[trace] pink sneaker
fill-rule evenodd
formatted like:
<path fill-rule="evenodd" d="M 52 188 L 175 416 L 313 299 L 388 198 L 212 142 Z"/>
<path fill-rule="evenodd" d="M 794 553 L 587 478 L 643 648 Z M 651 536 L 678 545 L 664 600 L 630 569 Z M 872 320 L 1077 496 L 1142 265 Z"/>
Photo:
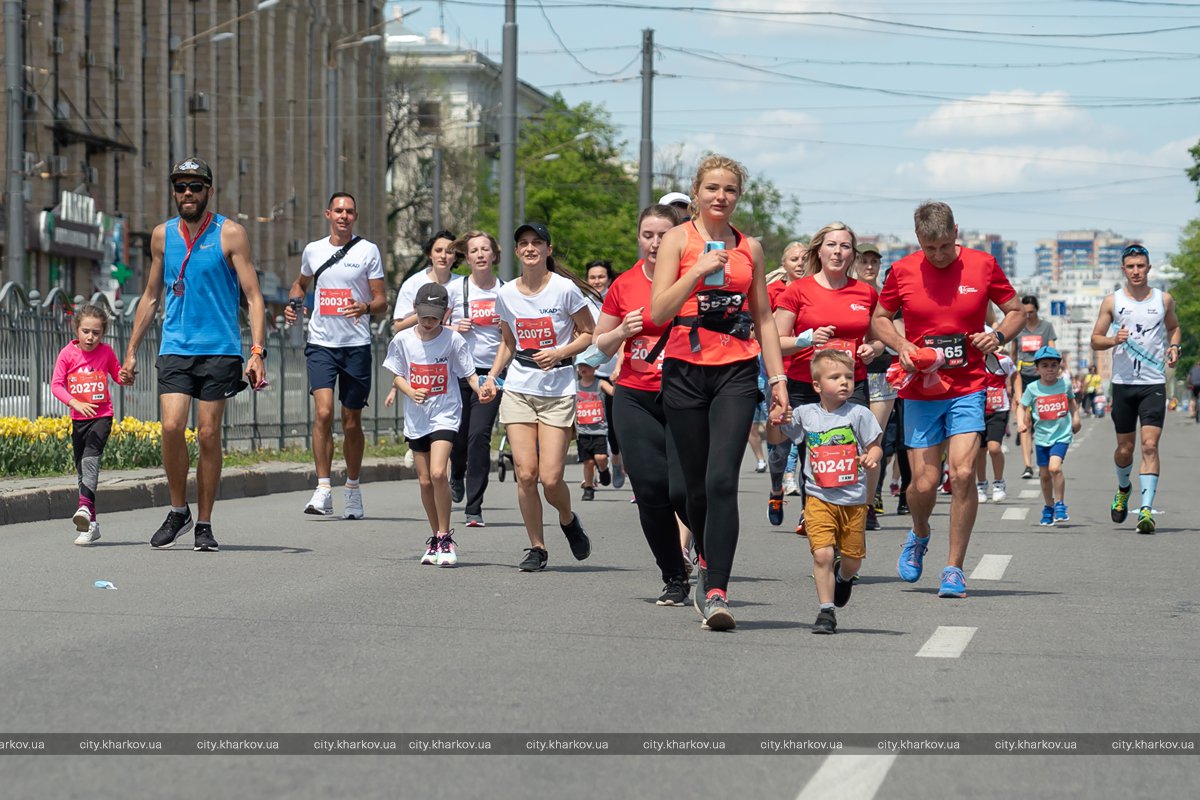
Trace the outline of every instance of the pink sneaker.
<path fill-rule="evenodd" d="M 437 565 L 440 546 L 440 541 L 438 536 L 434 535 L 427 540 L 427 549 L 419 562 L 423 565 Z"/>
<path fill-rule="evenodd" d="M 453 530 L 440 537 L 438 541 L 437 566 L 442 567 L 451 567 L 456 566 L 458 559 L 458 552 L 456 543 L 453 540 Z"/>

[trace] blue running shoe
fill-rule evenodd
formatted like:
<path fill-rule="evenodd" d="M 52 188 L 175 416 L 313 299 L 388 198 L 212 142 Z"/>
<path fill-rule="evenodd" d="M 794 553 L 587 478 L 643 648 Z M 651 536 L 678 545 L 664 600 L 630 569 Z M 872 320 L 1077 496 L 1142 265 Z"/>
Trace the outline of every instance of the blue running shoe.
<path fill-rule="evenodd" d="M 963 598 L 967 597 L 964 574 L 960 568 L 947 566 L 943 571 L 938 596 L 944 598 Z"/>
<path fill-rule="evenodd" d="M 898 575 L 906 582 L 915 582 L 921 577 L 923 566 L 923 559 L 928 547 L 929 537 L 921 538 L 916 536 L 914 532 L 910 530 L 901 551 L 897 564 Z"/>
<path fill-rule="evenodd" d="M 1040 523 L 1041 526 L 1054 526 L 1054 508 L 1048 505 L 1043 507 Z"/>
<path fill-rule="evenodd" d="M 1065 502 L 1059 501 L 1055 503 L 1053 511 L 1053 518 L 1055 522 L 1062 522 L 1069 521 L 1070 519 Z"/>

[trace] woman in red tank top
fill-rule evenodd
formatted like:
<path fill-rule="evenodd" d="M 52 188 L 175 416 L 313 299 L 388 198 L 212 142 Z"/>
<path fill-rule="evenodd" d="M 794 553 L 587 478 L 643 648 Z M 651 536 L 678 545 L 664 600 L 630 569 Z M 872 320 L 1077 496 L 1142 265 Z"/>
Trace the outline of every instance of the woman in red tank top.
<path fill-rule="evenodd" d="M 712 154 L 700 163 L 692 185 L 693 218 L 668 232 L 660 245 L 653 281 L 651 315 L 654 325 L 674 324 L 666 344 L 662 381 L 662 396 L 670 431 L 679 455 L 686 485 L 688 521 L 693 531 L 699 562 L 695 601 L 708 629 L 726 630 L 735 626 L 727 605 L 726 591 L 739 533 L 737 493 L 740 467 L 759 394 L 757 357 L 760 349 L 769 375 L 772 420 L 780 422 L 789 410 L 778 337 L 774 328 L 766 289 L 763 251 L 758 242 L 742 235 L 730 223 L 747 178 L 744 167 L 729 158 Z"/>

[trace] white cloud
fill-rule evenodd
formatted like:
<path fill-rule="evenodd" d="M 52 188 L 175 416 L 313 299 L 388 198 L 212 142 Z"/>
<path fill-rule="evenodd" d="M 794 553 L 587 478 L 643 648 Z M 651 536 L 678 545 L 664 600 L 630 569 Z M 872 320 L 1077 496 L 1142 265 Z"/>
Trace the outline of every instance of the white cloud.
<path fill-rule="evenodd" d="M 919 163 L 909 162 L 901 164 L 896 169 L 897 176 L 922 183 L 926 188 L 938 190 L 973 191 L 1024 189 L 1062 179 L 1088 179 L 1111 174 L 1118 166 L 1146 163 L 1146 156 L 1133 153 L 1114 153 L 1087 146 L 1042 147 L 1026 146 L 1014 148 L 989 147 L 986 151 L 938 151 L 925 156 Z"/>
<path fill-rule="evenodd" d="M 677 143 L 682 164 L 689 170 L 708 152 L 722 153 L 743 162 L 752 174 L 770 174 L 780 168 L 795 168 L 806 158 L 806 148 L 800 143 L 787 140 L 789 136 L 798 130 L 803 131 L 800 135 L 806 137 L 814 135 L 815 118 L 806 113 L 784 109 L 775 109 L 754 116 L 731 128 L 722 128 L 718 133 L 698 132 Z"/>
<path fill-rule="evenodd" d="M 1090 115 L 1079 109 L 1069 107 L 1070 97 L 1066 92 L 1054 91 L 1039 94 L 1022 89 L 990 93 L 943 105 L 915 124 L 911 132 L 919 136 L 972 136 L 993 139 L 1010 138 L 1038 133 L 1055 133 L 1090 128 L 1093 124 Z"/>

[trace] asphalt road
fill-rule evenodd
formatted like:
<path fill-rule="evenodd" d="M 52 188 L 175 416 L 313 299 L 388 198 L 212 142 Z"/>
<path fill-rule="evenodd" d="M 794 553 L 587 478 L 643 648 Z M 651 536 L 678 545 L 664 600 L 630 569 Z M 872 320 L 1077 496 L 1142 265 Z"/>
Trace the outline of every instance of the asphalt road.
<path fill-rule="evenodd" d="M 537 575 L 515 570 L 526 542 L 511 481 L 490 487 L 483 530 L 460 529 L 461 565 L 453 570 L 418 565 L 427 531 L 414 481 L 365 485 L 367 520 L 352 522 L 301 515 L 307 492 L 220 502 L 214 522 L 220 554 L 180 549 L 154 552 L 146 543 L 166 511 L 158 508 L 100 516 L 105 537 L 92 549 L 73 547 L 70 520 L 0 527 L 0 679 L 3 689 L 0 741 L 12 733 L 328 733 L 349 737 L 384 733 L 699 734 L 943 734 L 1200 733 L 1197 526 L 1189 512 L 1200 427 L 1172 414 L 1164 441 L 1158 535 L 1145 537 L 1110 523 L 1112 422 L 1090 421 L 1067 459 L 1069 524 L 1049 529 L 1036 526 L 1041 504 L 1010 455 L 1008 502 L 982 506 L 967 562 L 968 600 L 939 600 L 936 579 L 946 554 L 945 503 L 940 504 L 924 578 L 912 586 L 895 577 L 895 559 L 907 525 L 891 514 L 870 538 L 861 581 L 833 637 L 809 635 L 816 608 L 806 541 L 765 524 L 766 483 L 747 460 L 739 496 L 744 526 L 729 599 L 739 626 L 729 633 L 704 632 L 694 609 L 654 606 L 661 585 L 626 490 L 600 489 L 594 502 L 576 504 L 594 543 L 592 558 L 577 564 L 557 530 L 549 533 L 550 567 Z M 1198 782 L 1195 755 L 889 755 L 865 748 L 838 755 L 204 756 L 0 755 L 0 795 L 7 798 L 130 797 L 479 797 L 1026 798 L 1191 796 Z M 918 656 L 940 642 L 950 654 L 955 657 Z M 93 588 L 100 578 L 116 584 L 117 592 Z M 971 579 L 977 566 L 999 579 Z"/>

